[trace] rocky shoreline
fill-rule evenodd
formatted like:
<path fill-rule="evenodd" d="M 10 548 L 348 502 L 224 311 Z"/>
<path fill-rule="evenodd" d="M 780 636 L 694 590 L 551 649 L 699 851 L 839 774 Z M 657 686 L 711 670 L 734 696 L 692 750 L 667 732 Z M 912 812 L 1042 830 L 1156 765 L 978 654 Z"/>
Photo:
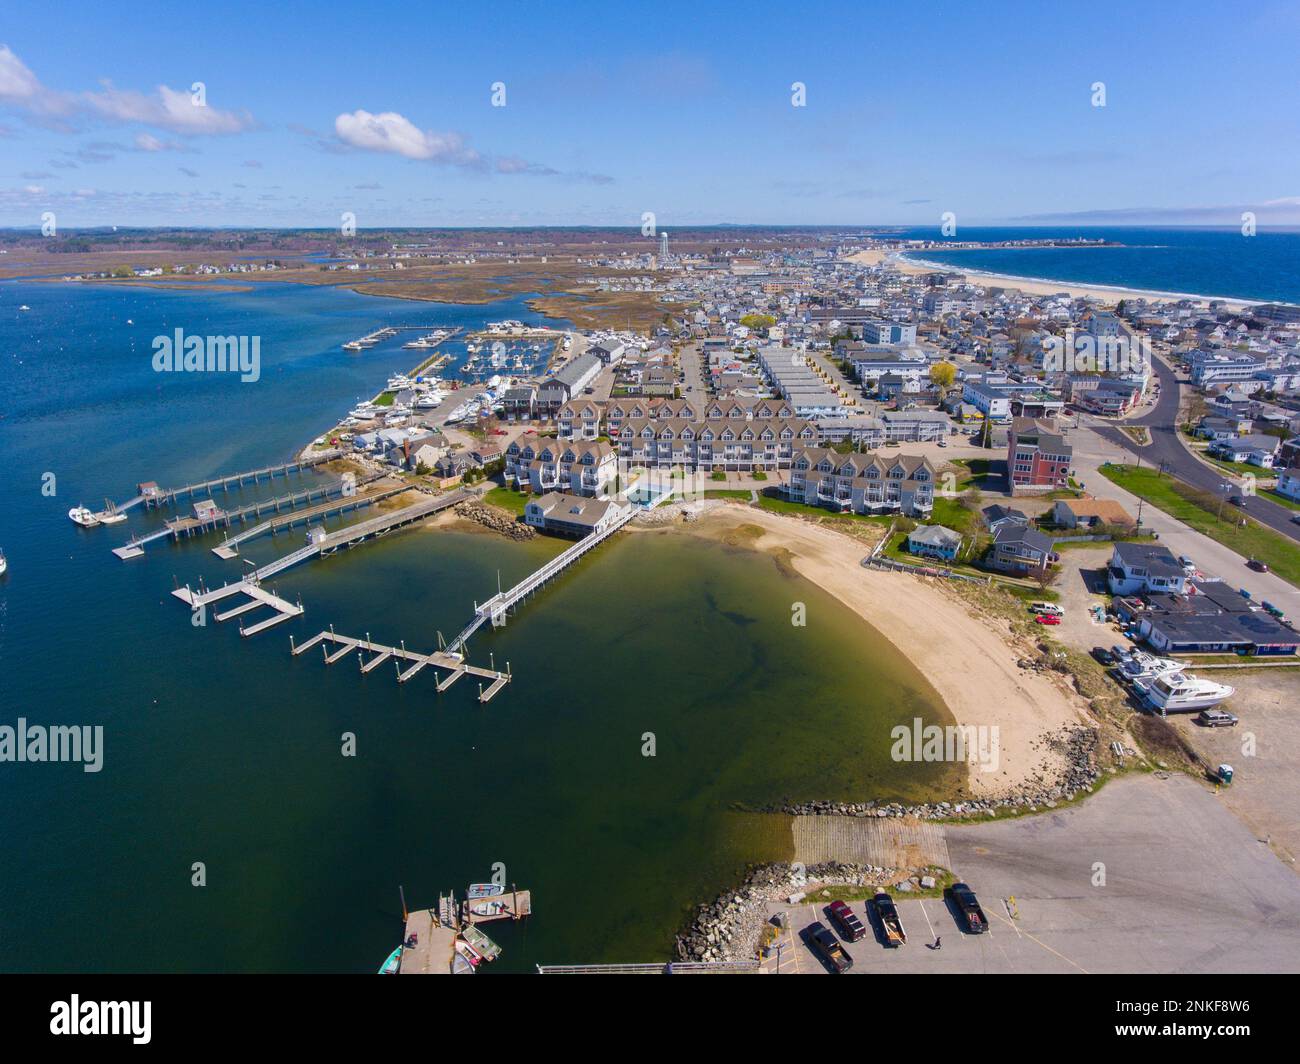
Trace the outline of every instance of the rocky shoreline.
<path fill-rule="evenodd" d="M 775 804 L 757 811 L 802 815 L 831 815 L 884 818 L 893 817 L 911 817 L 924 820 L 950 819 L 981 814 L 992 815 L 999 810 L 1053 808 L 1060 803 L 1073 800 L 1081 792 L 1090 793 L 1102 773 L 1095 762 L 1100 732 L 1080 724 L 1048 739 L 1048 745 L 1066 758 L 1066 769 L 1054 780 L 1045 780 L 1025 785 L 1016 792 L 997 797 L 910 804 L 887 802 L 842 803 L 823 801 Z"/>
<path fill-rule="evenodd" d="M 881 867 L 834 863 L 811 866 L 802 872 L 788 864 L 769 864 L 753 869 L 738 889 L 719 895 L 715 901 L 699 906 L 696 917 L 689 927 L 677 936 L 675 947 L 678 959 L 696 961 L 732 961 L 753 959 L 763 927 L 768 921 L 767 905 L 802 893 L 811 885 L 887 886 L 898 878 L 900 870 Z"/>
<path fill-rule="evenodd" d="M 521 541 L 533 539 L 537 534 L 535 529 L 519 520 L 507 511 L 475 501 L 465 501 L 452 506 L 452 512 L 461 517 L 475 522 L 512 539 Z"/>

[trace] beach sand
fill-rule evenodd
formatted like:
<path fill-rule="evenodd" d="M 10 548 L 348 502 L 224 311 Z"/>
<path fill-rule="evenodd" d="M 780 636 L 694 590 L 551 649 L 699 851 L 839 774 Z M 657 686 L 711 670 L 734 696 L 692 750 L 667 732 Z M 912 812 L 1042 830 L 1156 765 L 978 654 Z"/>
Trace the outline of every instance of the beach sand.
<path fill-rule="evenodd" d="M 1013 646 L 1008 625 L 981 615 L 940 583 L 905 574 L 865 568 L 860 563 L 868 548 L 845 535 L 814 523 L 745 506 L 728 505 L 710 510 L 692 524 L 675 526 L 711 538 L 733 537 L 743 525 L 763 534 L 738 537 L 758 551 L 784 551 L 793 568 L 858 614 L 904 653 L 931 683 L 960 725 L 998 726 L 1001 758 L 997 772 L 984 772 L 972 765 L 968 787 L 973 797 L 1002 797 L 1035 778 L 1054 777 L 1065 762 L 1043 742 L 1066 726 L 1090 720 L 1083 699 L 1065 688 L 1059 675 L 1021 670 L 1016 661 L 1025 655 Z"/>
<path fill-rule="evenodd" d="M 868 250 L 849 256 L 849 261 L 867 265 L 874 265 L 886 260 L 903 274 L 914 275 L 934 272 L 940 270 L 965 274 L 970 280 L 998 287 L 1014 289 L 1030 295 L 1050 295 L 1066 293 L 1075 298 L 1094 298 L 1113 305 L 1124 299 L 1140 299 L 1174 301 L 1190 298 L 1206 304 L 1212 299 L 1218 300 L 1231 309 L 1239 309 L 1258 304 L 1261 300 L 1248 300 L 1178 293 L 1021 278 L 1015 276 L 962 268 L 956 265 L 939 263 L 929 264 L 908 259 L 898 252 L 882 250 Z"/>

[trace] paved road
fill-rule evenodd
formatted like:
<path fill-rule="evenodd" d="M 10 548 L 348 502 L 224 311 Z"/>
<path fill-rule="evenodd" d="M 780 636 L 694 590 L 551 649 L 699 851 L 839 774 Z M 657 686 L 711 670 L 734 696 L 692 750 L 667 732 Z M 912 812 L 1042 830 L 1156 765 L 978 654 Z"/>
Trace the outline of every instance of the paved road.
<path fill-rule="evenodd" d="M 946 829 L 954 872 L 974 888 L 991 923 L 988 935 L 964 936 L 946 905 L 940 900 L 900 900 L 898 907 L 910 941 L 900 949 L 885 949 L 871 936 L 847 947 L 855 962 L 851 974 L 950 973 L 1212 973 L 1300 971 L 1300 878 L 1249 831 L 1210 789 L 1179 774 L 1163 779 L 1143 774 L 1112 782 L 1085 802 L 1070 809 L 1007 821 Z M 821 905 L 772 906 L 789 912 L 791 932 L 781 953 L 781 973 L 820 974 L 826 968 L 796 937 L 814 918 L 826 922 Z M 942 935 L 941 951 L 926 947 Z M 1019 916 L 1012 920 L 1009 898 Z"/>
<path fill-rule="evenodd" d="M 1152 440 L 1147 446 L 1140 446 L 1120 429 L 1110 424 L 1093 420 L 1088 422 L 1099 435 L 1131 452 L 1154 467 L 1162 462 L 1182 481 L 1209 492 L 1217 497 L 1223 494 L 1221 485 L 1228 481 L 1228 476 L 1211 468 L 1189 453 L 1178 438 L 1177 418 L 1179 403 L 1179 384 L 1174 370 L 1160 358 L 1153 358 L 1153 364 L 1160 380 L 1160 397 L 1154 409 L 1148 414 L 1132 419 L 1124 424 L 1146 426 Z M 1292 522 L 1293 511 L 1258 495 L 1248 503 L 1250 518 L 1300 542 L 1300 525 Z"/>

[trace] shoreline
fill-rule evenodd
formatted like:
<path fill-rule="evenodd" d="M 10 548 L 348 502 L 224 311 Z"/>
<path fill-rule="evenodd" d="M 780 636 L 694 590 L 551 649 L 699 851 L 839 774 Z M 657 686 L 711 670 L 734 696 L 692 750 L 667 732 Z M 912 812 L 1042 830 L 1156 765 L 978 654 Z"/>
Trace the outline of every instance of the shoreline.
<path fill-rule="evenodd" d="M 1049 278 L 1028 277 L 966 267 L 909 256 L 926 253 L 888 250 L 859 252 L 849 260 L 869 265 L 886 262 L 908 275 L 916 275 L 936 270 L 961 273 L 977 279 L 999 282 L 998 286 L 1016 289 L 1031 295 L 1048 296 L 1064 292 L 1075 298 L 1095 298 L 1114 303 L 1124 299 L 1138 299 L 1168 301 L 1192 300 L 1200 303 L 1221 302 L 1235 310 L 1266 303 L 1286 303 L 1278 300 L 1175 292 L 1087 282 L 1053 280 Z"/>
<path fill-rule="evenodd" d="M 796 572 L 828 593 L 881 635 L 927 679 L 959 726 L 996 727 L 999 735 L 999 765 L 987 772 L 977 765 L 970 765 L 964 794 L 943 796 L 950 801 L 1005 799 L 1060 783 L 1069 777 L 1072 763 L 1054 740 L 1072 726 L 1096 727 L 1082 698 L 1052 676 L 1022 669 L 1009 630 L 977 615 L 969 605 L 936 584 L 912 575 L 865 568 L 859 563 L 866 552 L 864 545 L 829 528 L 747 506 L 726 505 L 708 510 L 682 529 L 690 534 L 719 539 L 748 524 L 761 532 L 747 545 L 763 553 L 782 552 Z"/>

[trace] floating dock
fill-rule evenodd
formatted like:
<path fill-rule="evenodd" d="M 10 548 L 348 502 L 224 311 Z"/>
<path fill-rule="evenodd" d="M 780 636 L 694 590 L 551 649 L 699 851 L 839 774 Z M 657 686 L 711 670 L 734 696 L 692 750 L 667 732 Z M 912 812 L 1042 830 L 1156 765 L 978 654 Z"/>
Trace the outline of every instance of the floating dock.
<path fill-rule="evenodd" d="M 468 675 L 489 683 L 486 689 L 480 681 L 478 701 L 486 705 L 512 678 L 508 664 L 505 672 L 467 664 L 461 655 L 444 651 L 424 653 L 406 649 L 404 641 L 398 646 L 375 643 L 368 637 L 361 639 L 337 634 L 331 627 L 298 645 L 291 636 L 291 654 L 298 657 L 320 645 L 325 664 L 331 666 L 356 651 L 361 674 L 368 674 L 389 661 L 393 660 L 397 683 L 405 683 L 427 667 L 443 670 L 448 674 L 436 682 L 436 690 L 440 694 L 463 676 Z"/>
<path fill-rule="evenodd" d="M 414 936 L 415 945 L 403 947 L 398 974 L 451 974 L 458 931 L 453 927 L 442 924 L 432 908 L 409 913 L 405 923 L 403 943 L 410 942 Z"/>
<path fill-rule="evenodd" d="M 527 890 L 514 890 L 495 897 L 462 901 L 461 918 L 467 925 L 474 925 L 507 919 L 518 921 L 531 915 L 531 892 Z M 473 906 L 491 905 L 499 902 L 502 908 L 487 915 L 478 915 L 471 910 Z"/>
<path fill-rule="evenodd" d="M 185 601 L 194 609 L 204 608 L 207 604 L 224 600 L 237 595 L 244 595 L 249 601 L 213 615 L 217 623 L 238 617 L 264 606 L 270 607 L 274 612 L 271 616 L 247 628 L 240 620 L 240 635 L 246 637 L 255 635 L 285 621 L 302 615 L 304 610 L 300 603 L 292 603 L 264 589 L 253 580 L 245 580 L 235 584 L 228 584 L 215 591 L 196 595 L 188 587 L 173 591 L 173 595 Z"/>

